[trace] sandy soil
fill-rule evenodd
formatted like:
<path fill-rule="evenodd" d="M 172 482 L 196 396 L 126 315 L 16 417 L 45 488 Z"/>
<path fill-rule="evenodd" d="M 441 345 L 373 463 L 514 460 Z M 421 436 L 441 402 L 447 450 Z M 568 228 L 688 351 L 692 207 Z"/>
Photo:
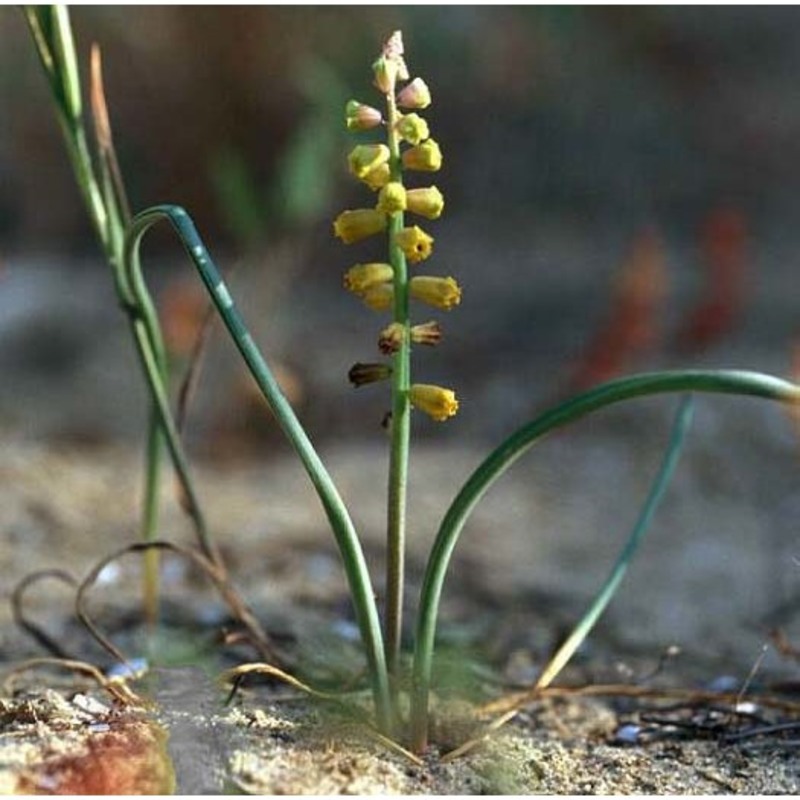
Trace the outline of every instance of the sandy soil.
<path fill-rule="evenodd" d="M 442 764 L 438 755 L 479 732 L 470 705 L 530 682 L 604 575 L 636 509 L 622 506 L 612 487 L 625 479 L 641 497 L 658 460 L 659 437 L 646 431 L 666 429 L 669 413 L 647 406 L 628 417 L 614 417 L 573 439 L 555 438 L 541 457 L 508 476 L 478 510 L 457 557 L 443 608 L 439 651 L 460 668 L 449 673 L 435 746 L 420 764 L 386 747 L 347 711 L 308 700 L 287 687 L 247 685 L 227 708 L 213 677 L 246 653 L 220 650 L 216 633 L 226 614 L 214 593 L 177 559 L 164 560 L 165 616 L 171 627 L 158 640 L 150 682 L 139 686 L 157 705 L 146 712 L 123 712 L 96 687 L 58 672 L 25 673 L 0 705 L 0 790 L 55 793 L 97 774 L 98 759 L 128 763 L 122 787 L 186 793 L 242 791 L 258 793 L 499 793 L 795 793 L 800 789 L 796 730 L 722 743 L 722 735 L 798 718 L 788 710 L 763 707 L 758 700 L 782 681 L 787 703 L 796 698 L 797 665 L 770 647 L 762 654 L 770 623 L 781 624 L 792 639 L 796 620 L 784 583 L 793 567 L 791 526 L 751 499 L 765 475 L 709 468 L 718 439 L 702 441 L 686 462 L 645 548 L 606 617 L 560 683 L 639 683 L 652 687 L 746 689 L 747 716 L 704 704 L 611 697 L 540 700 L 462 759 Z M 334 547 L 325 532 L 321 513 L 297 466 L 289 459 L 206 467 L 199 471 L 201 489 L 238 586 L 307 681 L 330 688 L 344 687 L 360 669 L 349 606 Z M 7 438 L 0 464 L 0 513 L 6 544 L 0 553 L 0 572 L 7 592 L 21 575 L 55 565 L 84 575 L 99 556 L 134 539 L 139 456 L 105 447 L 91 451 L 35 445 Z M 477 450 L 422 447 L 414 455 L 412 531 L 411 584 L 415 586 L 442 503 L 479 459 Z M 352 501 L 379 588 L 381 571 L 380 447 L 333 447 L 325 454 L 346 498 Z M 136 616 L 139 564 L 129 557 L 108 572 L 91 597 L 96 618 L 130 657 L 146 653 Z M 71 621 L 69 591 L 54 583 L 41 583 L 25 606 L 74 653 L 106 668 L 112 661 Z M 0 612 L 0 657 L 6 667 L 42 652 L 13 627 L 7 605 Z M 168 495 L 163 525 L 165 537 L 190 543 L 188 524 Z M 752 407 L 734 404 L 736 414 L 713 416 L 718 432 L 752 423 Z M 795 454 L 778 433 L 747 447 L 768 449 L 772 461 Z M 769 549 L 746 534 L 763 526 L 774 539 Z M 682 650 L 649 679 L 669 645 Z M 717 546 L 720 558 L 699 559 L 697 553 Z"/>

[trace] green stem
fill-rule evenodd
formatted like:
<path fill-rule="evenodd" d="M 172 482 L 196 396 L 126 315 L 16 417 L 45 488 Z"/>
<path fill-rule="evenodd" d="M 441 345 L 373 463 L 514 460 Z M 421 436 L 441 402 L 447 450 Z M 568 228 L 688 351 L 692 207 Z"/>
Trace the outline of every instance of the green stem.
<path fill-rule="evenodd" d="M 143 370 L 148 378 L 147 382 L 155 415 L 166 442 L 180 485 L 182 494 L 182 504 L 193 521 L 201 549 L 206 557 L 218 566 L 222 566 L 222 560 L 211 538 L 192 478 L 188 460 L 171 409 L 165 386 L 161 378 L 165 371 L 165 357 L 152 301 L 142 276 L 138 254 L 141 238 L 149 226 L 137 226 L 136 222 L 141 215 L 132 222 L 127 234 L 123 261 L 134 302 L 130 310 L 132 331 Z M 159 432 L 153 432 L 153 445 L 148 451 L 157 453 L 159 449 Z"/>
<path fill-rule="evenodd" d="M 80 85 L 68 11 L 64 6 L 38 8 L 25 7 L 26 19 L 52 93 L 58 121 L 61 128 L 75 177 L 97 235 L 107 256 L 112 257 L 109 247 L 108 217 L 99 185 L 96 179 L 87 143 L 81 112 Z M 43 28 L 42 23 L 46 15 L 50 15 L 48 29 Z"/>
<path fill-rule="evenodd" d="M 391 388 L 392 410 L 387 512 L 387 547 L 385 623 L 385 651 L 396 711 L 402 637 L 405 561 L 406 515 L 411 408 L 409 399 L 410 381 L 410 348 L 408 279 L 405 255 L 396 242 L 396 235 L 404 228 L 404 213 L 398 212 L 391 215 L 389 222 L 389 257 L 393 270 L 394 298 L 394 321 L 404 328 L 401 346 L 394 356 Z M 390 155 L 390 179 L 399 183 L 402 179 L 399 139 L 395 127 L 398 116 L 394 96 L 390 93 L 387 97 L 387 120 Z"/>
<path fill-rule="evenodd" d="M 96 177 L 83 123 L 79 70 L 67 6 L 25 8 L 25 15 L 39 56 L 53 95 L 56 114 L 76 180 L 97 237 L 112 270 L 116 292 L 122 306 L 128 310 L 132 301 L 122 267 L 122 247 L 126 218 L 115 212 L 113 196 L 106 199 Z M 163 449 L 156 410 L 150 410 L 146 471 L 141 528 L 142 539 L 149 542 L 156 537 L 158 515 L 158 490 L 161 453 Z M 147 556 L 143 580 L 143 600 L 148 619 L 153 622 L 157 614 L 158 553 L 154 551 Z M 160 381 L 166 383 L 166 374 L 163 370 Z M 157 341 L 146 346 L 157 348 Z M 157 376 L 148 376 L 148 380 L 155 380 Z"/>
<path fill-rule="evenodd" d="M 140 527 L 140 540 L 146 543 L 154 541 L 157 537 L 160 500 L 159 492 L 161 473 L 161 455 L 163 451 L 164 441 L 155 407 L 151 404 L 148 422 L 148 431 L 145 461 L 145 482 L 143 500 L 143 510 Z M 160 553 L 155 549 L 151 549 L 144 554 L 143 585 L 143 602 L 145 619 L 151 627 L 156 624 L 159 614 L 159 575 Z"/>
<path fill-rule="evenodd" d="M 375 702 L 378 725 L 384 731 L 390 731 L 392 718 L 388 679 L 379 619 L 368 568 L 352 520 L 333 482 L 253 340 L 224 282 L 189 217 L 183 209 L 171 205 L 154 207 L 137 215 L 130 226 L 126 241 L 126 264 L 134 295 L 140 297 L 147 293 L 137 256 L 142 236 L 156 222 L 165 218 L 171 223 L 198 272 L 217 310 L 269 405 L 278 423 L 297 452 L 317 492 L 330 523 L 341 553 L 366 654 Z M 171 428 L 167 433 L 167 441 L 178 464 L 180 460 L 178 440 Z"/>
<path fill-rule="evenodd" d="M 427 747 L 428 706 L 437 617 L 442 589 L 452 554 L 464 525 L 475 506 L 497 479 L 538 440 L 548 433 L 608 405 L 640 396 L 672 392 L 703 392 L 748 395 L 790 403 L 800 403 L 800 387 L 774 377 L 752 372 L 729 370 L 711 371 L 689 370 L 683 371 L 648 373 L 611 381 L 581 394 L 545 412 L 510 436 L 480 464 L 462 488 L 445 514 L 432 548 L 422 586 L 416 629 L 411 701 L 412 747 L 419 753 Z"/>

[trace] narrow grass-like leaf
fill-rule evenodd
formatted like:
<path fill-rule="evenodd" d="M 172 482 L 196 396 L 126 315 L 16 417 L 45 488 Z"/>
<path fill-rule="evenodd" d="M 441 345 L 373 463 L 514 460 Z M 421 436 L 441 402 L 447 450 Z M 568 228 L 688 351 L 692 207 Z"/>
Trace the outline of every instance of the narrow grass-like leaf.
<path fill-rule="evenodd" d="M 669 484 L 678 461 L 681 450 L 693 416 L 693 399 L 690 395 L 681 402 L 673 426 L 667 450 L 638 518 L 606 580 L 587 611 L 547 664 L 535 684 L 537 688 L 545 688 L 555 679 L 588 635 L 614 596 L 641 542 L 651 523 L 656 510 Z"/>
<path fill-rule="evenodd" d="M 64 106 L 71 120 L 79 120 L 82 114 L 82 98 L 78 65 L 70 21 L 68 7 L 61 4 L 52 6 L 52 40 L 55 56 L 59 66 L 57 70 L 63 87 L 63 94 Z"/>
<path fill-rule="evenodd" d="M 51 6 L 24 6 L 23 10 L 42 65 L 51 83 L 51 87 L 55 87 L 56 78 L 51 36 L 51 23 L 50 19 L 51 11 Z"/>
<path fill-rule="evenodd" d="M 553 430 L 563 427 L 601 408 L 623 401 L 646 395 L 680 392 L 698 392 L 746 395 L 793 404 L 800 402 L 800 386 L 760 373 L 735 370 L 677 370 L 663 372 L 645 373 L 610 381 L 577 395 L 546 411 L 511 435 L 480 464 L 461 489 L 446 513 L 435 540 L 429 557 L 421 591 L 416 630 L 412 685 L 412 733 L 413 749 L 418 752 L 427 746 L 428 702 L 438 609 L 444 582 L 452 555 L 464 525 L 475 506 L 499 477 L 538 440 Z"/>
<path fill-rule="evenodd" d="M 379 727 L 383 730 L 389 730 L 391 718 L 390 696 L 380 623 L 367 564 L 351 518 L 331 478 L 255 343 L 240 314 L 228 289 L 187 213 L 182 208 L 172 205 L 163 205 L 148 209 L 135 217 L 127 233 L 125 263 L 130 284 L 137 302 L 144 302 L 148 294 L 139 263 L 138 252 L 142 237 L 151 226 L 162 220 L 168 220 L 178 235 L 186 251 L 199 274 L 216 308 L 283 431 L 293 446 L 316 490 L 330 523 L 342 556 L 371 677 Z M 167 432 L 167 441 L 177 465 L 184 462 L 175 426 Z M 164 399 L 153 395 L 160 408 Z"/>

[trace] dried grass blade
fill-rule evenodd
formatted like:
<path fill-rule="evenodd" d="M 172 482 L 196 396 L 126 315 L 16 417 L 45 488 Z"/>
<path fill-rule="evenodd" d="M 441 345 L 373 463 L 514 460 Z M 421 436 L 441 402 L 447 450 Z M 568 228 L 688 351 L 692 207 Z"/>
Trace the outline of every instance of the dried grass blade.
<path fill-rule="evenodd" d="M 50 658 L 43 657 L 28 660 L 19 664 L 4 675 L 2 682 L 3 691 L 9 694 L 13 692 L 13 682 L 15 678 L 25 672 L 40 666 L 59 666 L 71 671 L 87 675 L 95 680 L 99 686 L 124 705 L 145 705 L 144 701 L 120 679 L 110 679 L 105 676 L 100 669 L 90 663 L 74 659 Z"/>

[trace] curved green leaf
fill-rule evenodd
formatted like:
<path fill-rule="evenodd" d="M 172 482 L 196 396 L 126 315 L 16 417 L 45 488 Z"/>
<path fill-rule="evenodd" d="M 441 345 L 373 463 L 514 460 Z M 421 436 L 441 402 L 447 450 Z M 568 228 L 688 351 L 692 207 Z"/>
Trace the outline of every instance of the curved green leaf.
<path fill-rule="evenodd" d="M 146 306 L 149 297 L 139 264 L 138 251 L 143 234 L 159 220 L 169 220 L 201 278 L 217 310 L 269 405 L 278 423 L 298 454 L 318 494 L 330 523 L 340 550 L 368 662 L 376 705 L 379 727 L 387 731 L 391 718 L 389 687 L 380 624 L 369 572 L 356 531 L 346 507 L 331 478 L 250 334 L 229 291 L 189 216 L 182 208 L 172 205 L 159 205 L 143 211 L 134 218 L 126 235 L 125 260 L 131 290 L 140 306 Z M 166 428 L 167 441 L 177 465 L 182 461 L 177 432 Z M 164 399 L 154 396 L 155 402 L 160 406 Z"/>
<path fill-rule="evenodd" d="M 424 749 L 427 738 L 427 709 L 437 616 L 442 589 L 452 554 L 464 525 L 475 506 L 494 482 L 539 439 L 548 433 L 606 406 L 640 396 L 673 392 L 703 392 L 748 395 L 790 403 L 800 403 L 800 387 L 783 380 L 756 372 L 733 370 L 683 370 L 640 374 L 611 381 L 580 394 L 546 411 L 511 435 L 481 463 L 464 485 L 445 514 L 430 554 L 421 590 L 416 632 L 412 686 L 412 739 L 416 752 Z"/>

